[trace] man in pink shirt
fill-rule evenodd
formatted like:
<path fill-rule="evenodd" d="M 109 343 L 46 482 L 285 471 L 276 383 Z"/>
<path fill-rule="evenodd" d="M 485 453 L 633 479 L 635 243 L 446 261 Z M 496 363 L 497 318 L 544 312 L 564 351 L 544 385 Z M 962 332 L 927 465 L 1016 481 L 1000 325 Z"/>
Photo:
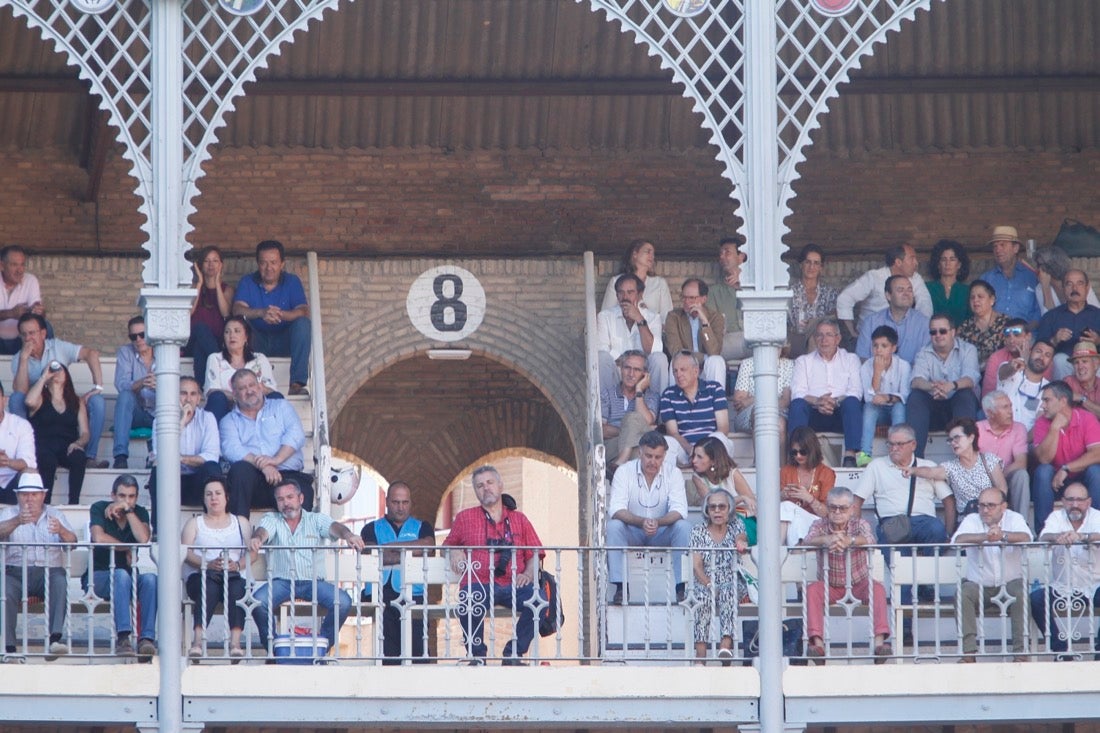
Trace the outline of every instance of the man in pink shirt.
<path fill-rule="evenodd" d="M 1011 509 L 1026 516 L 1031 500 L 1030 478 L 1027 469 L 1027 429 L 1022 423 L 1013 420 L 1013 404 L 1006 394 L 999 390 L 995 390 L 982 397 L 982 407 L 988 419 L 977 422 L 979 451 L 994 453 L 1001 459 L 1008 489 L 1008 500 Z"/>
<path fill-rule="evenodd" d="M 1081 341 L 1074 346 L 1070 361 L 1074 371 L 1073 375 L 1067 376 L 1065 380 L 1072 390 L 1074 395 L 1074 404 L 1100 417 L 1100 379 L 1097 379 L 1097 373 L 1100 368 L 1100 355 L 1095 344 L 1089 341 Z"/>
<path fill-rule="evenodd" d="M 1035 503 L 1035 526 L 1042 527 L 1053 508 L 1054 499 L 1072 480 L 1086 484 L 1094 508 L 1100 508 L 1100 421 L 1085 409 L 1073 407 L 1073 391 L 1064 381 L 1058 380 L 1047 385 L 1041 392 L 1041 416 L 1037 419 L 1032 433 L 1035 456 L 1039 463 L 1034 472 L 1032 484 L 1032 496 Z"/>
<path fill-rule="evenodd" d="M 44 316 L 45 312 L 40 291 L 39 282 L 35 276 L 26 272 L 26 251 L 20 245 L 9 245 L 0 249 L 0 281 L 3 285 L 0 289 L 0 354 L 13 355 L 21 351 L 22 345 L 18 330 L 18 320 L 25 312 L 32 312 Z M 48 337 L 53 338 L 52 328 L 47 325 Z"/>

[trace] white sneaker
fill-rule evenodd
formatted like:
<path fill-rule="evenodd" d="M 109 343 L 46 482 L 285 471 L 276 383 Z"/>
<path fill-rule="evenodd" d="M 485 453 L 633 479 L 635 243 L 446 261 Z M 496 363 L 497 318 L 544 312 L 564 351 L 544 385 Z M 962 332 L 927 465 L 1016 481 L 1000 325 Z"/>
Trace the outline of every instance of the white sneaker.
<path fill-rule="evenodd" d="M 68 645 L 61 641 L 54 641 L 49 644 L 48 649 L 48 653 L 45 657 L 45 661 L 54 661 L 60 656 L 66 655 L 70 652 Z"/>

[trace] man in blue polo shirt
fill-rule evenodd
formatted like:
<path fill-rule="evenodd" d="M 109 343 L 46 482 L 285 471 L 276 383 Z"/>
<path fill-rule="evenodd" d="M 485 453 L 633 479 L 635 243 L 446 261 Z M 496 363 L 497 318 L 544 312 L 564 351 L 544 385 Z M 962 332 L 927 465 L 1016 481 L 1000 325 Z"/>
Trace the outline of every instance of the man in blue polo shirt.
<path fill-rule="evenodd" d="M 912 366 L 918 352 L 931 341 L 928 333 L 929 317 L 914 308 L 915 298 L 911 282 L 903 275 L 893 275 L 886 280 L 885 293 L 889 307 L 871 314 L 862 320 L 859 327 L 859 334 L 856 346 L 856 354 L 862 360 L 869 360 L 872 355 L 872 335 L 878 327 L 885 325 L 894 328 L 898 335 L 897 355 Z"/>
<path fill-rule="evenodd" d="M 1073 374 L 1074 368 L 1070 358 L 1075 344 L 1080 340 L 1096 343 L 1100 342 L 1100 309 L 1087 303 L 1087 296 L 1091 291 L 1087 274 L 1080 269 L 1069 269 L 1063 277 L 1063 284 L 1066 302 L 1048 311 L 1041 319 L 1035 334 L 1036 341 L 1047 340 L 1054 346 L 1055 354 L 1053 362 L 1054 379 L 1063 379 Z"/>
<path fill-rule="evenodd" d="M 691 452 L 695 443 L 707 436 L 717 437 L 725 445 L 728 453 L 732 454 L 732 443 L 728 437 L 729 427 L 728 402 L 725 392 L 718 383 L 699 379 L 701 368 L 695 355 L 687 351 L 680 351 L 673 358 L 673 374 L 676 384 L 667 388 L 662 394 L 659 406 L 659 419 L 665 424 L 668 449 L 665 462 L 682 467 L 690 466 Z"/>
<path fill-rule="evenodd" d="M 992 247 L 996 267 L 983 274 L 980 279 L 990 284 L 996 293 L 996 309 L 1010 318 L 1022 318 L 1034 325 L 1041 318 L 1036 293 L 1038 279 L 1035 271 L 1020 261 L 1019 255 L 1022 243 L 1014 226 L 996 226 L 988 245 Z"/>
<path fill-rule="evenodd" d="M 392 548 L 430 546 L 435 544 L 434 528 L 431 523 L 412 517 L 411 489 L 404 481 L 397 481 L 390 485 L 386 495 L 386 515 L 365 525 L 360 532 L 366 551 L 376 546 L 386 546 Z M 402 549 L 382 549 L 383 566 L 381 598 L 375 600 L 383 605 L 383 665 L 400 665 L 402 654 L 401 621 L 401 607 L 393 603 L 402 595 L 402 579 L 399 567 L 402 560 Z M 411 648 L 407 654 L 413 657 L 413 663 L 429 662 L 424 656 L 424 621 L 422 616 L 413 616 L 411 623 Z M 406 599 L 422 605 L 424 601 L 425 587 L 421 585 L 410 588 L 410 596 Z M 364 601 L 369 601 L 372 591 L 377 593 L 377 588 L 363 588 Z"/>
<path fill-rule="evenodd" d="M 242 278 L 238 284 L 233 305 L 233 313 L 249 319 L 253 331 L 251 347 L 255 351 L 270 356 L 289 356 L 291 360 L 289 395 L 308 395 L 306 389 L 311 343 L 309 314 L 310 310 L 301 281 L 296 275 L 285 272 L 285 254 L 283 244 L 274 240 L 264 240 L 256 246 L 257 271 Z"/>

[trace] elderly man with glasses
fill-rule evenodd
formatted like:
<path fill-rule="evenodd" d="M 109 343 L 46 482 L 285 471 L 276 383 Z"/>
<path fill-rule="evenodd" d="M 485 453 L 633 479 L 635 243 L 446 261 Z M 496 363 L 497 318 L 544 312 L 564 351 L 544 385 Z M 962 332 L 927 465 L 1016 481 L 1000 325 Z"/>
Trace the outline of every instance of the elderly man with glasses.
<path fill-rule="evenodd" d="M 1009 545 L 1031 542 L 1032 534 L 1023 516 L 1007 508 L 1005 493 L 995 487 L 982 490 L 978 500 L 978 511 L 965 517 L 952 539 L 953 544 L 966 546 L 967 564 L 957 603 L 963 638 L 963 655 L 958 661 L 962 663 L 974 663 L 979 649 L 977 627 L 979 617 L 985 609 L 997 617 L 1009 616 L 1011 632 L 1013 661 L 1028 661 L 1025 651 L 1024 638 L 1025 609 L 1022 564 L 1023 549 Z"/>

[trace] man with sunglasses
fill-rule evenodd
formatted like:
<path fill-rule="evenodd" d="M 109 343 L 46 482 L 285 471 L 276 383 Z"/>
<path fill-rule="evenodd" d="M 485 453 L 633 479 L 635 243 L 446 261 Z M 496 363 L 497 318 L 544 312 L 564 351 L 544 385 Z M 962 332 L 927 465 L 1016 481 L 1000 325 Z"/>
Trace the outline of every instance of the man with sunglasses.
<path fill-rule="evenodd" d="M 1068 649 L 1067 638 L 1078 619 L 1072 616 L 1073 608 L 1100 609 L 1100 511 L 1092 507 L 1087 488 L 1079 482 L 1071 482 L 1063 492 L 1063 508 L 1051 514 L 1042 528 L 1038 540 L 1055 546 L 1050 552 L 1051 581 L 1047 587 L 1038 587 L 1031 591 L 1031 613 L 1039 630 L 1048 637 L 1050 651 L 1058 653 L 1056 661 L 1072 661 L 1077 658 L 1071 654 L 1061 654 Z M 1100 631 L 1093 646 L 1097 652 L 1096 658 L 1100 660 Z M 1060 617 L 1062 624 L 1060 631 L 1053 624 Z M 1048 628 L 1047 619 L 1052 620 L 1052 626 Z"/>
<path fill-rule="evenodd" d="M 113 469 L 127 469 L 130 432 L 132 428 L 151 428 L 155 415 L 155 391 L 156 383 L 154 353 L 146 338 L 145 319 L 139 315 L 130 319 L 127 326 L 130 343 L 119 347 L 116 353 L 116 367 L 114 384 L 118 394 L 114 414 L 114 428 Z"/>
<path fill-rule="evenodd" d="M 1007 615 L 1010 621 L 1013 661 L 1026 662 L 1024 635 L 1025 609 L 1022 563 L 1023 549 L 1010 545 L 1031 542 L 1032 534 L 1023 516 L 1007 508 L 1006 496 L 998 488 L 986 488 L 978 496 L 978 511 L 964 517 L 952 539 L 952 544 L 968 546 L 965 550 L 967 561 L 965 573 L 957 603 L 963 639 L 963 655 L 959 663 L 975 663 L 978 649 L 977 621 L 984 611 L 995 618 Z"/>
<path fill-rule="evenodd" d="M 86 451 L 88 468 L 107 468 L 107 462 L 97 460 L 98 445 L 105 421 L 105 401 L 102 394 L 103 388 L 102 370 L 97 350 L 48 336 L 48 325 L 44 317 L 34 312 L 28 312 L 19 318 L 18 329 L 24 346 L 12 360 L 11 366 L 13 374 L 12 389 L 9 411 L 26 419 L 25 396 L 31 385 L 36 382 L 50 363 L 56 361 L 67 367 L 77 361 L 86 362 L 93 381 L 92 388 L 82 396 L 87 408 L 90 436 Z"/>
<path fill-rule="evenodd" d="M 1002 332 L 1004 346 L 991 354 L 986 363 L 985 371 L 983 375 L 981 392 L 983 397 L 996 389 L 998 381 L 1006 379 L 1016 372 L 1023 370 L 1032 345 L 1032 329 L 1026 320 L 1016 318 L 1008 320 Z M 1042 376 L 1049 380 L 1053 380 L 1053 363 Z"/>
<path fill-rule="evenodd" d="M 515 637 L 504 645 L 502 666 L 523 666 L 521 659 L 527 652 L 534 638 L 536 620 L 532 606 L 537 587 L 539 565 L 546 552 L 533 549 L 541 547 L 541 540 L 528 518 L 521 512 L 508 508 L 502 499 L 503 481 L 497 469 L 489 464 L 474 469 L 471 480 L 478 505 L 460 511 L 454 518 L 450 532 L 442 545 L 456 549 L 448 553 L 451 569 L 461 576 L 462 587 L 459 592 L 460 623 L 471 666 L 483 664 L 488 651 L 483 627 L 485 618 L 494 606 L 510 609 Z"/>
<path fill-rule="evenodd" d="M 1073 406 L 1071 388 L 1063 381 L 1057 380 L 1043 387 L 1040 399 L 1042 414 L 1036 420 L 1032 433 L 1033 452 L 1039 464 L 1034 470 L 1032 480 L 1035 526 L 1042 527 L 1052 511 L 1055 498 L 1071 481 L 1078 481 L 1086 485 L 1094 507 L 1100 508 L 1100 421 L 1086 410 Z"/>
<path fill-rule="evenodd" d="M 998 382 L 997 389 L 1008 396 L 1013 406 L 1013 419 L 1023 425 L 1030 432 L 1039 413 L 1039 399 L 1042 389 L 1051 381 L 1044 376 L 1051 368 L 1054 357 L 1054 348 L 1050 342 L 1040 339 L 1032 346 L 1023 369 L 1018 370 L 1009 377 Z"/>
<path fill-rule="evenodd" d="M 912 372 L 911 390 L 907 404 L 907 418 L 916 434 L 916 456 L 923 458 L 930 428 L 943 429 L 950 420 L 961 417 L 975 418 L 978 410 L 978 400 L 976 392 L 980 379 L 977 350 L 974 346 L 956 337 L 956 329 L 951 317 L 945 314 L 936 314 L 931 318 L 929 332 L 932 342 L 918 353 Z"/>

